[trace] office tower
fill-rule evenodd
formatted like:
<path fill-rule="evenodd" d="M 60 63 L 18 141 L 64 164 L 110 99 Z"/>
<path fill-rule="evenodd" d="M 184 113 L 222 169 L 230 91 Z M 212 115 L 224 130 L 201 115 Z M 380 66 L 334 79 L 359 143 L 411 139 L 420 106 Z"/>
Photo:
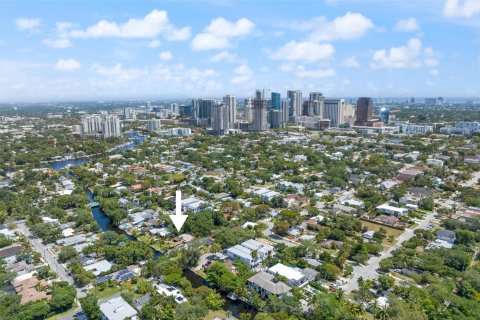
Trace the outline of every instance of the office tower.
<path fill-rule="evenodd" d="M 384 108 L 381 108 L 379 116 L 379 120 L 385 125 L 388 125 L 389 123 L 389 110 L 387 108 L 383 107 Z"/>
<path fill-rule="evenodd" d="M 154 132 L 160 130 L 161 126 L 161 120 L 159 119 L 149 119 L 147 123 L 147 128 L 148 132 Z"/>
<path fill-rule="evenodd" d="M 118 137 L 122 136 L 122 134 L 121 125 L 119 117 L 114 115 L 110 115 L 105 117 L 104 121 L 102 123 L 102 136 L 103 138 L 114 137 Z"/>
<path fill-rule="evenodd" d="M 127 107 L 125 108 L 124 109 L 124 119 L 131 119 L 132 117 L 132 108 L 128 107 Z"/>
<path fill-rule="evenodd" d="M 410 100 L 410 103 L 413 104 L 415 103 L 415 99 L 413 96 Z"/>
<path fill-rule="evenodd" d="M 151 110 L 151 102 L 149 101 L 147 101 L 147 109 L 150 110 Z"/>
<path fill-rule="evenodd" d="M 264 90 L 258 89 L 256 90 L 255 99 L 264 99 Z"/>
<path fill-rule="evenodd" d="M 228 133 L 229 128 L 229 124 L 228 111 L 225 105 L 218 103 L 220 104 L 215 104 L 212 108 L 212 117 L 211 121 L 212 125 L 212 130 L 213 134 L 218 135 L 223 135 L 227 133 Z"/>
<path fill-rule="evenodd" d="M 371 120 L 372 120 L 373 106 L 373 101 L 371 98 L 367 97 L 361 97 L 357 100 L 356 119 L 357 123 L 359 123 L 359 125 L 363 125 L 367 122 Z"/>
<path fill-rule="evenodd" d="M 179 105 L 177 103 L 173 103 L 171 104 L 170 105 L 170 110 L 171 112 L 177 114 L 175 115 L 179 115 Z"/>
<path fill-rule="evenodd" d="M 324 118 L 330 120 L 330 126 L 333 127 L 337 127 L 341 124 L 343 123 L 343 110 L 345 103 L 344 99 L 334 99 L 332 100 L 325 100 L 324 103 Z"/>
<path fill-rule="evenodd" d="M 232 95 L 227 95 L 223 97 L 223 101 L 228 115 L 228 121 L 231 125 L 235 123 L 236 122 L 237 104 L 236 97 Z"/>
<path fill-rule="evenodd" d="M 284 125 L 283 118 L 283 114 L 282 110 L 275 109 L 271 109 L 269 113 L 270 114 L 270 118 L 269 120 L 271 129 L 272 128 L 282 128 Z"/>
<path fill-rule="evenodd" d="M 200 99 L 192 99 L 191 103 L 192 117 L 195 119 L 199 118 L 198 117 L 200 106 Z"/>
<path fill-rule="evenodd" d="M 428 105 L 432 106 L 437 104 L 437 99 L 435 98 L 425 98 L 424 103 L 426 104 L 424 105 Z"/>
<path fill-rule="evenodd" d="M 254 99 L 254 104 L 252 112 L 253 117 L 252 122 L 252 131 L 257 132 L 259 132 L 264 131 L 268 129 L 269 125 L 267 121 L 267 104 L 266 100 L 262 99 Z"/>
<path fill-rule="evenodd" d="M 289 120 L 289 112 L 290 100 L 288 99 L 284 99 L 281 101 L 282 119 L 282 123 L 286 124 Z"/>
<path fill-rule="evenodd" d="M 319 92 L 311 92 L 309 96 L 309 101 L 308 99 L 305 103 L 304 102 L 303 115 L 312 116 L 316 116 L 323 117 L 323 113 L 325 97 Z"/>
<path fill-rule="evenodd" d="M 281 97 L 280 93 L 272 92 L 271 95 L 271 108 L 275 110 L 280 110 L 281 108 Z"/>
<path fill-rule="evenodd" d="M 289 113 L 290 117 L 294 118 L 295 117 L 302 114 L 302 109 L 303 105 L 302 100 L 302 91 L 298 90 L 294 91 L 291 90 L 287 91 L 287 96 L 290 100 L 290 108 Z"/>
<path fill-rule="evenodd" d="M 253 103 L 254 99 L 252 98 L 246 98 L 245 101 L 245 120 L 248 122 L 252 122 L 253 120 Z"/>
<path fill-rule="evenodd" d="M 193 115 L 192 109 L 192 105 L 179 105 L 179 113 L 180 117 L 192 117 Z"/>
<path fill-rule="evenodd" d="M 356 109 L 354 105 L 349 103 L 350 104 L 345 103 L 343 107 L 342 112 L 341 124 L 344 123 L 348 123 L 349 126 L 353 126 L 355 122 L 355 119 Z"/>

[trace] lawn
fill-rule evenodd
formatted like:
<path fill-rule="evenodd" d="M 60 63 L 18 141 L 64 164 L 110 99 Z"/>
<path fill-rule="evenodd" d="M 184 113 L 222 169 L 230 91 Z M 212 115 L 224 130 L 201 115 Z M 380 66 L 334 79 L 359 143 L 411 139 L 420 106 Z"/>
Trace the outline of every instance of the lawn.
<path fill-rule="evenodd" d="M 204 319 L 205 320 L 212 320 L 218 318 L 222 319 L 226 319 L 226 315 L 225 311 L 221 310 L 217 311 L 210 311 Z"/>
<path fill-rule="evenodd" d="M 71 309 L 68 310 L 62 313 L 58 314 L 55 315 L 47 318 L 47 320 L 58 320 L 63 318 L 65 316 L 74 313 L 76 309 L 80 310 L 78 306 L 74 303 Z"/>
<path fill-rule="evenodd" d="M 109 297 L 115 294 L 120 292 L 129 290 L 133 291 L 135 285 L 131 284 L 121 284 L 123 285 L 112 287 L 108 287 L 103 290 L 96 289 L 91 289 L 90 292 L 92 293 L 96 293 L 98 299 L 104 299 Z"/>
<path fill-rule="evenodd" d="M 387 236 L 383 242 L 384 245 L 389 246 L 393 245 L 394 244 L 390 242 L 389 243 L 388 238 L 391 234 L 395 239 L 403 233 L 404 231 L 377 224 L 370 222 L 365 221 L 361 221 L 361 222 L 363 226 L 368 228 L 368 230 L 378 231 L 381 228 L 385 229 L 387 233 Z"/>

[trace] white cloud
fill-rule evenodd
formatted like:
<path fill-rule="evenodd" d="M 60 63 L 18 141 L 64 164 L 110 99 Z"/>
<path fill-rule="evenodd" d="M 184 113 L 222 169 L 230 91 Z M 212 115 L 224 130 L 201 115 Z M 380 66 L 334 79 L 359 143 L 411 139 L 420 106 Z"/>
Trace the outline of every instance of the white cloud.
<path fill-rule="evenodd" d="M 171 60 L 172 58 L 172 53 L 169 51 L 162 51 L 159 55 L 160 60 L 164 61 Z"/>
<path fill-rule="evenodd" d="M 160 35 L 164 35 L 168 40 L 183 40 L 190 36 L 190 29 L 187 27 L 179 29 L 176 29 L 169 21 L 167 12 L 163 10 L 153 10 L 141 19 L 137 19 L 133 18 L 122 24 L 105 20 L 102 20 L 84 30 L 74 30 L 70 32 L 70 36 L 76 38 L 99 38 L 104 37 L 138 39 L 145 39 L 154 38 Z"/>
<path fill-rule="evenodd" d="M 436 69 L 433 69 L 428 72 L 433 76 L 437 76 L 439 73 L 440 72 Z"/>
<path fill-rule="evenodd" d="M 55 38 L 47 38 L 43 40 L 43 44 L 44 44 L 53 48 L 67 48 L 73 46 L 73 45 L 69 38 L 68 37 L 68 32 L 73 26 L 73 24 L 69 22 L 57 22 L 56 25 L 56 34 Z"/>
<path fill-rule="evenodd" d="M 41 20 L 37 18 L 18 18 L 14 21 L 17 29 L 21 31 L 28 31 L 32 32 L 37 31 L 39 26 L 40 26 Z"/>
<path fill-rule="evenodd" d="M 299 65 L 294 73 L 298 78 L 322 78 L 329 77 L 337 75 L 336 74 L 335 70 L 332 68 L 325 69 L 307 70 L 303 65 Z"/>
<path fill-rule="evenodd" d="M 373 56 L 370 66 L 377 69 L 382 68 L 418 68 L 423 66 L 430 67 L 434 67 L 438 65 L 438 61 L 436 57 L 438 54 L 429 47 L 422 51 L 422 42 L 417 38 L 411 38 L 406 46 L 397 47 L 393 47 L 388 50 L 384 49 L 376 51 Z"/>
<path fill-rule="evenodd" d="M 148 45 L 147 44 L 148 48 L 156 48 L 160 46 L 161 44 L 161 42 L 157 39 L 150 41 Z"/>
<path fill-rule="evenodd" d="M 420 29 L 419 25 L 416 19 L 414 18 L 406 18 L 408 19 L 401 20 L 397 22 L 394 28 L 395 31 L 402 32 L 411 32 L 416 31 Z"/>
<path fill-rule="evenodd" d="M 236 58 L 236 55 L 225 50 L 218 53 L 211 57 L 210 57 L 209 61 L 215 63 L 224 61 L 227 62 L 234 62 Z"/>
<path fill-rule="evenodd" d="M 117 63 L 114 67 L 107 67 L 97 64 L 93 64 L 92 68 L 97 74 L 101 76 L 114 78 L 115 80 L 126 81 L 135 80 L 148 75 L 148 70 L 141 69 L 135 68 L 131 68 L 125 69 L 121 63 Z"/>
<path fill-rule="evenodd" d="M 57 70 L 66 71 L 72 71 L 77 70 L 81 68 L 81 64 L 77 61 L 74 59 L 70 59 L 72 58 L 68 59 L 61 59 L 56 63 L 55 67 Z"/>
<path fill-rule="evenodd" d="M 359 68 L 360 66 L 360 65 L 356 59 L 356 57 L 352 56 L 354 57 L 350 57 L 343 60 L 342 65 L 346 67 L 355 68 Z"/>
<path fill-rule="evenodd" d="M 464 0 L 462 4 L 460 0 L 447 0 L 445 4 L 443 13 L 447 17 L 462 17 L 469 18 L 474 16 L 480 13 L 480 1 L 476 0 Z"/>
<path fill-rule="evenodd" d="M 344 16 L 336 17 L 333 21 L 329 21 L 325 16 L 317 17 L 309 21 L 293 23 L 289 26 L 294 29 L 304 31 L 311 31 L 309 38 L 310 41 L 327 41 L 339 39 L 342 40 L 350 40 L 359 38 L 365 35 L 368 30 L 374 27 L 373 22 L 369 19 L 361 14 L 357 13 L 347 12 Z"/>
<path fill-rule="evenodd" d="M 244 64 L 241 65 L 234 69 L 235 76 L 231 79 L 231 83 L 236 84 L 242 84 L 248 82 L 251 78 L 253 74 L 253 72 L 248 65 Z"/>
<path fill-rule="evenodd" d="M 301 42 L 291 41 L 280 48 L 275 52 L 270 54 L 271 59 L 281 60 L 298 61 L 313 62 L 330 58 L 335 52 L 334 47 L 330 44 L 320 44 L 313 42 Z"/>
<path fill-rule="evenodd" d="M 253 32 L 255 25 L 249 20 L 245 18 L 241 18 L 235 22 L 231 22 L 223 18 L 218 18 L 211 21 L 211 23 L 205 28 L 203 32 L 195 36 L 191 44 L 192 50 L 197 51 L 215 49 L 222 49 L 228 47 L 230 38 L 245 36 Z"/>
<path fill-rule="evenodd" d="M 280 66 L 279 70 L 287 73 L 291 73 L 298 78 L 322 78 L 329 77 L 337 75 L 333 68 L 321 69 L 307 70 L 306 66 L 300 65 L 296 65 L 292 63 L 285 63 Z"/>
<path fill-rule="evenodd" d="M 67 38 L 57 38 L 55 39 L 49 38 L 43 40 L 43 44 L 53 48 L 67 48 L 72 46 L 73 45 L 71 41 Z"/>

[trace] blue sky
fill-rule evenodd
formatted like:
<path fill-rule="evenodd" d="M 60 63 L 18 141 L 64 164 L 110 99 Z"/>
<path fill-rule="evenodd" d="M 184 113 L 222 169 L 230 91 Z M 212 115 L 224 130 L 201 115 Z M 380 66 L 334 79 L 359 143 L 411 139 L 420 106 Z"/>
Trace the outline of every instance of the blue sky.
<path fill-rule="evenodd" d="M 444 96 L 457 97 L 480 96 L 480 0 L 391 0 L 387 1 L 365 0 L 336 0 L 318 1 L 151 1 L 147 2 L 109 1 L 33 1 L 0 2 L 0 101 L 38 101 L 112 99 L 140 99 L 206 97 L 219 97 L 229 92 L 240 97 L 251 96 L 256 88 L 265 88 L 285 94 L 286 90 L 320 91 L 329 96 Z"/>

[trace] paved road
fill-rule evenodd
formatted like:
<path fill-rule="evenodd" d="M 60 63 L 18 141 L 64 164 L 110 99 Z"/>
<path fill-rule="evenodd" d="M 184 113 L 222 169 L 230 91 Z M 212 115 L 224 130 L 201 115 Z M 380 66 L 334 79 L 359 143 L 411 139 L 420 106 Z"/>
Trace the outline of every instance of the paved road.
<path fill-rule="evenodd" d="M 476 185 L 480 178 L 480 171 L 475 171 L 477 172 L 474 172 L 471 179 L 465 182 L 459 184 L 465 187 L 470 187 Z"/>
<path fill-rule="evenodd" d="M 43 244 L 41 240 L 32 235 L 32 234 L 26 225 L 24 221 L 17 221 L 16 224 L 18 229 L 21 233 L 25 235 L 36 251 L 40 253 L 45 262 L 51 267 L 52 271 L 56 272 L 58 276 L 61 280 L 66 281 L 74 286 L 74 280 L 68 273 L 68 272 L 64 266 L 58 262 L 50 248 Z M 86 293 L 81 291 L 84 288 L 77 288 L 77 298 L 85 297 Z"/>
<path fill-rule="evenodd" d="M 265 237 L 266 238 L 274 242 L 280 243 L 284 243 L 287 246 L 293 247 L 294 246 L 298 246 L 299 244 L 293 241 L 288 240 L 279 236 L 272 232 L 274 225 L 271 221 L 267 220 L 260 220 L 259 222 L 265 223 L 268 227 L 264 230 L 262 232 Z"/>
<path fill-rule="evenodd" d="M 378 270 L 380 261 L 384 259 L 392 256 L 392 251 L 402 246 L 402 244 L 410 239 L 414 236 L 414 230 L 419 229 L 424 229 L 431 223 L 435 216 L 437 212 L 433 212 L 428 214 L 425 219 L 411 229 L 406 229 L 397 239 L 396 244 L 385 250 L 378 256 L 374 256 L 369 259 L 366 266 L 354 266 L 354 275 L 346 284 L 341 287 L 347 294 L 353 291 L 358 289 L 358 280 L 361 276 L 365 279 L 377 279 L 379 275 Z"/>

